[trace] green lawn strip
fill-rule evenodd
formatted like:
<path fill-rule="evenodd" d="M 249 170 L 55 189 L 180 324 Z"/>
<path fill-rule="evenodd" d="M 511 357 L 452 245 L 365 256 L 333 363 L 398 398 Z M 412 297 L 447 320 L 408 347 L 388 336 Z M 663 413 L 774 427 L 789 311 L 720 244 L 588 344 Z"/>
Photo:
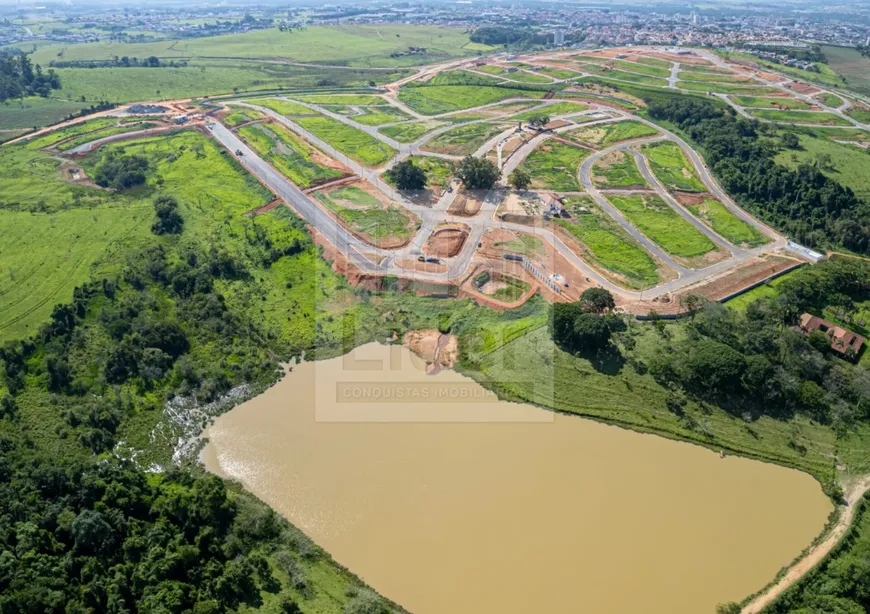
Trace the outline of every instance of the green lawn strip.
<path fill-rule="evenodd" d="M 472 154 L 488 140 L 508 128 L 505 124 L 482 122 L 472 124 L 462 125 L 440 134 L 424 143 L 421 147 L 426 151 L 437 153 L 462 156 Z"/>
<path fill-rule="evenodd" d="M 660 279 L 657 264 L 647 252 L 611 218 L 599 209 L 589 197 L 571 197 L 564 199 L 565 206 L 572 216 L 570 220 L 558 219 L 559 225 L 569 232 L 588 250 L 584 257 L 599 267 L 618 275 L 623 284 L 631 288 L 640 289 L 651 287 L 659 283 Z"/>
<path fill-rule="evenodd" d="M 84 144 L 111 136 L 132 132 L 144 130 L 155 127 L 157 124 L 150 122 L 143 122 L 141 123 L 129 123 L 118 126 L 109 126 L 80 136 L 56 145 L 60 151 L 67 151 Z"/>
<path fill-rule="evenodd" d="M 616 207 L 642 232 L 671 255 L 686 258 L 691 258 L 705 254 L 716 248 L 713 242 L 677 213 L 659 197 L 649 195 L 621 196 L 610 194 L 606 197 Z"/>
<path fill-rule="evenodd" d="M 234 127 L 244 123 L 261 119 L 265 117 L 262 113 L 253 109 L 235 107 L 233 111 L 224 117 L 223 116 L 223 121 L 228 127 Z"/>
<path fill-rule="evenodd" d="M 621 60 L 615 60 L 612 65 L 626 71 L 648 75 L 667 79 L 670 76 L 671 72 L 669 68 L 658 67 Z"/>
<path fill-rule="evenodd" d="M 826 175 L 843 185 L 850 188 L 861 198 L 866 200 L 870 199 L 870 156 L 866 150 L 848 144 L 836 142 L 837 134 L 827 135 L 831 132 L 849 132 L 845 130 L 837 131 L 813 128 L 809 130 L 810 134 L 799 134 L 801 148 L 796 150 L 783 149 L 774 157 L 777 163 L 795 169 L 802 164 L 813 164 Z M 861 133 L 864 140 L 870 140 L 870 133 Z"/>
<path fill-rule="evenodd" d="M 644 145 L 642 151 L 647 156 L 651 170 L 662 184 L 669 190 L 677 190 L 691 192 L 706 192 L 706 187 L 698 177 L 697 172 L 680 147 L 675 143 L 667 141 L 659 143 Z"/>
<path fill-rule="evenodd" d="M 518 71 L 505 76 L 512 80 L 524 83 L 552 83 L 552 79 L 545 75 L 540 75 L 533 72 L 522 71 Z"/>
<path fill-rule="evenodd" d="M 828 125 L 839 126 L 847 126 L 851 125 L 849 122 L 834 114 L 825 112 L 799 111 L 790 110 L 782 111 L 781 110 L 753 110 L 749 111 L 750 115 L 757 118 L 783 123 Z"/>
<path fill-rule="evenodd" d="M 710 65 L 703 65 L 681 64 L 680 67 L 680 73 L 684 72 L 706 74 L 712 73 L 717 74 L 733 74 L 731 70 Z"/>
<path fill-rule="evenodd" d="M 779 295 L 779 286 L 794 275 L 797 271 L 791 271 L 754 288 L 727 301 L 725 304 L 730 308 L 738 310 L 744 310 L 753 302 L 761 298 L 773 298 Z"/>
<path fill-rule="evenodd" d="M 356 161 L 369 166 L 378 166 L 390 160 L 397 152 L 390 146 L 358 129 L 331 118 L 323 116 L 315 117 L 301 117 L 294 120 L 302 127 Z"/>
<path fill-rule="evenodd" d="M 489 64 L 473 67 L 473 70 L 490 74 L 495 75 L 504 75 L 507 71 L 507 69 L 503 67 Z"/>
<path fill-rule="evenodd" d="M 526 256 L 533 257 L 538 256 L 543 253 L 543 249 L 544 245 L 541 239 L 532 235 L 521 235 L 506 242 L 499 242 L 495 243 L 495 247 L 502 247 L 507 251 Z"/>
<path fill-rule="evenodd" d="M 584 72 L 598 75 L 604 78 L 641 84 L 662 87 L 667 87 L 668 81 L 665 79 L 615 69 L 611 69 L 593 64 L 584 64 L 579 68 Z"/>
<path fill-rule="evenodd" d="M 442 86 L 403 87 L 399 92 L 399 99 L 417 112 L 426 115 L 433 115 L 450 112 L 493 103 L 509 98 L 541 98 L 547 93 L 543 90 L 521 89 L 502 87 L 474 86 L 462 85 L 446 85 Z"/>
<path fill-rule="evenodd" d="M 693 91 L 754 96 L 764 96 L 776 93 L 782 91 L 772 87 L 760 86 L 745 86 L 733 84 L 696 82 L 692 81 L 681 80 L 676 83 L 677 88 Z"/>
<path fill-rule="evenodd" d="M 90 103 L 35 97 L 28 97 L 21 99 L 10 99 L 0 105 L 0 126 L 4 129 L 18 129 L 27 130 L 57 123 L 65 119 L 71 114 L 75 114 L 90 105 Z"/>
<path fill-rule="evenodd" d="M 571 140 L 594 147 L 601 148 L 624 141 L 657 135 L 658 131 L 646 124 L 629 120 L 611 123 L 607 123 L 578 129 L 562 133 L 562 136 Z"/>
<path fill-rule="evenodd" d="M 401 143 L 409 143 L 417 140 L 424 135 L 433 130 L 443 125 L 442 123 L 422 121 L 420 122 L 413 122 L 380 128 L 378 131 Z"/>
<path fill-rule="evenodd" d="M 599 188 L 649 187 L 637 167 L 634 157 L 629 153 L 622 151 L 616 151 L 595 163 L 592 170 L 593 183 Z"/>
<path fill-rule="evenodd" d="M 620 425 L 624 427 L 692 442 L 718 451 L 722 449 L 802 469 L 822 479 L 829 479 L 831 471 L 831 456 L 838 445 L 833 430 L 801 418 L 795 421 L 779 421 L 765 416 L 749 425 L 739 416 L 732 415 L 717 407 L 703 408 L 690 400 L 679 416 L 667 408 L 669 390 L 655 381 L 644 368 L 642 375 L 629 364 L 622 365 L 617 375 L 609 375 L 586 359 L 561 351 L 553 345 L 545 326 L 507 341 L 499 328 L 482 327 L 482 331 L 463 340 L 463 353 L 479 367 L 481 374 L 467 373 L 509 400 L 534 404 Z M 641 327 L 633 353 L 644 365 L 660 352 L 661 338 L 652 327 Z M 667 329 L 674 338 L 685 334 L 678 324 L 667 324 Z M 546 357 L 546 360 L 529 361 L 528 356 Z"/>
<path fill-rule="evenodd" d="M 327 193 L 317 192 L 316 197 L 344 221 L 347 225 L 357 232 L 375 241 L 392 237 L 403 239 L 409 236 L 413 227 L 409 227 L 409 219 L 407 214 L 397 207 L 382 208 L 379 200 L 358 187 L 348 186 L 332 190 Z M 348 203 L 353 206 L 342 206 L 342 202 Z"/>
<path fill-rule="evenodd" d="M 526 121 L 535 116 L 544 115 L 553 118 L 583 111 L 588 109 L 588 106 L 580 103 L 567 102 L 557 102 L 541 109 L 527 111 L 510 117 L 511 120 L 522 121 Z"/>
<path fill-rule="evenodd" d="M 581 191 L 577 175 L 579 164 L 591 153 L 584 149 L 551 139 L 539 144 L 526 159 L 522 162 L 521 167 L 532 177 L 532 184 L 535 188 L 566 192 L 571 191 Z"/>
<path fill-rule="evenodd" d="M 313 104 L 322 105 L 329 104 L 366 106 L 387 104 L 384 98 L 375 95 L 361 94 L 327 94 L 315 95 L 288 95 L 288 97 L 301 101 Z"/>
<path fill-rule="evenodd" d="M 368 109 L 370 112 L 360 115 L 351 116 L 352 120 L 364 125 L 375 126 L 384 124 L 410 120 L 411 117 L 398 109 L 394 107 L 372 107 Z"/>
<path fill-rule="evenodd" d="M 538 72 L 560 80 L 570 79 L 577 76 L 577 72 L 572 70 L 547 67 L 542 67 Z"/>
<path fill-rule="evenodd" d="M 809 109 L 810 105 L 804 101 L 792 98 L 778 97 L 740 96 L 729 96 L 732 102 L 740 106 L 746 107 L 767 108 L 775 108 L 778 106 L 786 107 L 789 109 Z"/>
<path fill-rule="evenodd" d="M 828 92 L 823 92 L 814 96 L 814 98 L 820 101 L 824 105 L 829 107 L 836 108 L 843 104 L 843 99 L 836 95 Z"/>
<path fill-rule="evenodd" d="M 732 74 L 715 73 L 707 72 L 681 72 L 677 75 L 680 81 L 689 82 L 714 83 L 719 83 L 739 85 L 752 85 L 759 82 L 750 80 L 744 77 L 740 77 Z"/>
<path fill-rule="evenodd" d="M 754 247 L 768 243 L 769 239 L 754 227 L 732 214 L 720 201 L 710 198 L 705 198 L 700 205 L 684 205 L 692 213 L 721 236 L 733 244 Z"/>
<path fill-rule="evenodd" d="M 323 183 L 331 179 L 340 177 L 342 172 L 315 162 L 312 158 L 313 148 L 285 126 L 276 123 L 268 125 L 257 124 L 245 126 L 239 129 L 238 134 L 253 149 L 296 185 L 306 188 L 318 183 Z"/>
<path fill-rule="evenodd" d="M 302 116 L 315 115 L 320 115 L 317 111 L 291 101 L 272 98 L 260 99 L 244 100 L 246 102 L 270 109 L 286 117 L 291 118 Z"/>
<path fill-rule="evenodd" d="M 116 117 L 107 117 L 103 118 L 98 118 L 78 123 L 46 133 L 46 134 L 26 140 L 26 146 L 30 149 L 39 149 L 51 146 L 63 140 L 73 137 L 116 125 L 119 123 L 120 119 Z"/>
<path fill-rule="evenodd" d="M 646 57 L 640 57 L 632 61 L 634 62 L 647 65 L 668 68 L 672 67 L 672 62 L 658 58 Z"/>
<path fill-rule="evenodd" d="M 847 115 L 862 123 L 866 124 L 870 124 L 870 109 L 861 109 L 852 107 L 845 111 Z"/>

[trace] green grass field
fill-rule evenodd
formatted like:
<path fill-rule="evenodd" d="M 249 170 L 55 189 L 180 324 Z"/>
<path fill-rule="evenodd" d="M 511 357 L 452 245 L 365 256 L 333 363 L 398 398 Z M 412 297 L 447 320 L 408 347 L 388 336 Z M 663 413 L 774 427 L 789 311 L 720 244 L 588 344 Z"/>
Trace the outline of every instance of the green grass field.
<path fill-rule="evenodd" d="M 545 115 L 551 118 L 561 117 L 569 114 L 583 111 L 588 109 L 588 106 L 580 103 L 564 101 L 566 102 L 558 102 L 538 110 L 534 110 L 526 111 L 510 117 L 511 120 L 522 121 L 526 121 L 532 117 L 540 115 Z"/>
<path fill-rule="evenodd" d="M 499 288 L 489 296 L 508 303 L 516 302 L 530 287 L 528 283 L 522 280 L 513 277 L 503 276 L 500 281 L 507 285 L 503 287 Z"/>
<path fill-rule="evenodd" d="M 775 162 L 791 168 L 796 168 L 803 163 L 814 163 L 821 155 L 830 156 L 830 164 L 821 165 L 822 172 L 841 184 L 850 188 L 861 198 L 866 200 L 870 199 L 870 156 L 867 151 L 851 145 L 836 142 L 830 138 L 818 134 L 821 130 L 811 129 L 811 134 L 799 134 L 801 150 L 783 150 L 776 155 Z"/>
<path fill-rule="evenodd" d="M 392 106 L 380 106 L 378 107 L 367 107 L 368 112 L 360 115 L 350 116 L 350 119 L 364 125 L 373 126 L 410 120 L 411 116 Z"/>
<path fill-rule="evenodd" d="M 111 136 L 153 128 L 158 124 L 151 122 L 144 122 L 140 123 L 127 123 L 115 126 L 111 126 L 88 133 L 61 143 L 56 146 L 60 151 L 68 151 L 84 144 Z"/>
<path fill-rule="evenodd" d="M 328 104 L 339 105 L 357 105 L 361 106 L 382 105 L 387 105 L 386 101 L 380 96 L 365 94 L 309 94 L 305 95 L 292 95 L 288 97 L 313 104 L 324 105 Z"/>
<path fill-rule="evenodd" d="M 409 143 L 417 140 L 427 133 L 444 125 L 443 123 L 432 121 L 420 121 L 407 123 L 391 126 L 387 126 L 379 129 L 380 132 L 388 136 L 401 143 Z"/>
<path fill-rule="evenodd" d="M 487 64 L 480 66 L 475 66 L 473 70 L 493 75 L 504 75 L 507 73 L 507 69 L 505 67 Z"/>
<path fill-rule="evenodd" d="M 617 281 L 630 288 L 643 289 L 657 285 L 661 280 L 656 263 L 648 253 L 610 217 L 599 209 L 589 197 L 572 197 L 565 198 L 565 206 L 572 216 L 570 220 L 559 219 L 558 223 L 571 234 L 587 249 L 582 256 L 605 273 L 614 273 Z"/>
<path fill-rule="evenodd" d="M 711 198 L 705 198 L 700 205 L 685 205 L 692 213 L 721 236 L 733 244 L 754 247 L 768 243 L 769 239 L 755 228 L 734 215 L 720 202 Z"/>
<path fill-rule="evenodd" d="M 779 295 L 779 286 L 793 276 L 796 271 L 792 271 L 778 277 L 754 288 L 738 296 L 727 301 L 725 304 L 730 308 L 738 310 L 744 310 L 753 302 L 761 298 L 772 298 Z"/>
<path fill-rule="evenodd" d="M 843 99 L 836 95 L 827 92 L 823 92 L 814 96 L 814 98 L 818 100 L 823 104 L 828 107 L 837 108 L 843 104 Z"/>
<path fill-rule="evenodd" d="M 611 65 L 626 71 L 648 75 L 667 79 L 670 75 L 670 68 L 659 67 L 622 60 L 614 60 Z"/>
<path fill-rule="evenodd" d="M 413 229 L 409 215 L 398 207 L 383 208 L 379 200 L 367 192 L 355 186 L 346 186 L 323 192 L 316 192 L 317 199 L 338 215 L 349 227 L 370 241 L 375 242 L 391 238 L 402 240 L 409 237 Z"/>
<path fill-rule="evenodd" d="M 867 109 L 851 108 L 846 111 L 847 115 L 865 124 L 870 124 L 870 110 Z"/>
<path fill-rule="evenodd" d="M 580 163 L 590 154 L 587 150 L 560 142 L 549 140 L 539 144 L 523 162 L 520 167 L 530 174 L 532 181 L 532 186 L 539 189 L 546 189 L 563 192 L 576 191 L 581 190 L 577 174 Z"/>
<path fill-rule="evenodd" d="M 590 63 L 584 63 L 578 67 L 584 72 L 600 76 L 603 78 L 640 84 L 661 87 L 667 87 L 668 83 L 666 79 L 615 69 L 610 69 L 604 66 Z"/>
<path fill-rule="evenodd" d="M 49 147 L 66 139 L 115 126 L 120 122 L 125 123 L 129 121 L 142 121 L 138 118 L 126 118 L 122 119 L 115 117 L 103 117 L 80 122 L 58 129 L 48 132 L 40 136 L 36 136 L 25 141 L 26 147 L 30 149 L 39 149 Z"/>
<path fill-rule="evenodd" d="M 820 125 L 839 126 L 847 126 L 851 125 L 849 122 L 832 113 L 822 112 L 800 111 L 788 110 L 784 111 L 766 110 L 753 110 L 749 112 L 753 117 L 783 123 Z"/>
<path fill-rule="evenodd" d="M 548 76 L 520 70 L 522 71 L 511 73 L 505 76 L 509 79 L 523 83 L 530 83 L 534 84 L 539 83 L 552 83 L 552 79 Z"/>
<path fill-rule="evenodd" d="M 237 107 L 230 113 L 223 117 L 222 121 L 229 127 L 234 127 L 244 123 L 261 119 L 265 116 L 261 113 L 253 109 L 241 108 Z"/>
<path fill-rule="evenodd" d="M 737 52 L 723 52 L 717 51 L 718 54 L 726 58 L 748 61 L 786 75 L 793 78 L 835 87 L 841 87 L 846 86 L 845 81 L 827 65 L 822 63 L 816 63 L 815 65 L 819 72 L 809 71 L 794 67 L 784 66 L 749 54 Z"/>
<path fill-rule="evenodd" d="M 616 151 L 595 163 L 592 170 L 593 183 L 599 188 L 649 187 L 638 169 L 633 156 L 623 151 Z"/>
<path fill-rule="evenodd" d="M 397 152 L 390 146 L 358 129 L 328 117 L 302 117 L 294 120 L 302 127 L 331 145 L 346 155 L 360 163 L 369 166 L 379 166 L 390 160 Z"/>
<path fill-rule="evenodd" d="M 0 105 L 0 127 L 4 130 L 20 129 L 25 130 L 40 127 L 57 123 L 67 118 L 71 114 L 77 113 L 90 104 L 86 103 L 36 97 L 29 97 L 22 99 L 10 99 Z"/>
<path fill-rule="evenodd" d="M 751 85 L 755 82 L 734 75 L 725 73 L 703 72 L 681 72 L 678 76 L 681 81 L 688 82 L 715 83 L 720 83 L 740 85 Z"/>
<path fill-rule="evenodd" d="M 827 46 L 822 46 L 822 50 L 828 61 L 828 68 L 847 81 L 849 89 L 865 94 L 870 94 L 870 59 L 863 56 L 854 48 Z"/>
<path fill-rule="evenodd" d="M 399 91 L 399 99 L 413 110 L 425 115 L 434 115 L 456 111 L 493 103 L 509 98 L 542 98 L 546 92 L 538 90 L 529 90 L 483 86 L 457 85 L 440 86 L 404 87 Z"/>
<path fill-rule="evenodd" d="M 681 148 L 675 143 L 668 141 L 643 146 L 642 151 L 647 156 L 651 170 L 659 181 L 668 189 L 692 192 L 706 192 L 706 187 L 699 179 L 695 168 L 689 161 Z"/>
<path fill-rule="evenodd" d="M 775 88 L 763 86 L 755 86 L 720 83 L 704 82 L 680 80 L 676 84 L 677 88 L 693 91 L 743 95 L 750 96 L 765 96 L 773 94 L 781 91 Z"/>
<path fill-rule="evenodd" d="M 642 195 L 632 196 L 619 196 L 610 194 L 607 199 L 624 214 L 628 220 L 665 251 L 674 256 L 690 259 L 707 253 L 716 248 L 712 241 L 674 211 L 670 206 L 657 196 Z"/>
<path fill-rule="evenodd" d="M 140 43 L 105 42 L 68 45 L 60 43 L 39 47 L 33 61 L 46 65 L 62 51 L 64 60 L 110 59 L 115 56 L 147 57 L 153 55 L 163 58 L 256 58 L 271 59 L 280 58 L 298 62 L 359 66 L 396 66 L 416 65 L 476 53 L 463 47 L 470 42 L 467 31 L 460 28 L 384 24 L 380 25 L 312 26 L 286 32 L 275 29 L 210 37 Z M 426 52 L 391 58 L 391 54 L 407 51 L 411 46 L 425 48 Z"/>
<path fill-rule="evenodd" d="M 462 156 L 472 154 L 488 140 L 506 129 L 508 125 L 482 122 L 459 126 L 443 133 L 425 142 L 421 147 L 426 151 L 443 154 Z"/>
<path fill-rule="evenodd" d="M 561 69 L 549 67 L 542 67 L 538 72 L 549 76 L 559 80 L 563 80 L 570 79 L 577 76 L 578 73 L 576 71 L 565 69 Z"/>
<path fill-rule="evenodd" d="M 809 109 L 810 105 L 804 101 L 792 98 L 778 97 L 740 96 L 728 96 L 732 101 L 739 106 L 761 108 L 775 108 L 778 106 L 783 106 L 789 109 Z"/>
<path fill-rule="evenodd" d="M 303 116 L 318 116 L 321 114 L 314 110 L 292 101 L 273 98 L 264 98 L 260 99 L 246 99 L 245 102 L 267 108 L 289 118 L 293 118 Z"/>
<path fill-rule="evenodd" d="M 625 141 L 656 135 L 658 131 L 648 125 L 633 121 L 621 121 L 588 127 L 563 133 L 564 137 L 592 147 L 602 148 Z"/>
<path fill-rule="evenodd" d="M 244 126 L 238 130 L 239 136 L 254 150 L 296 185 L 304 188 L 323 183 L 341 176 L 342 172 L 313 160 L 314 148 L 286 127 L 276 122 L 267 126 L 260 124 Z"/>

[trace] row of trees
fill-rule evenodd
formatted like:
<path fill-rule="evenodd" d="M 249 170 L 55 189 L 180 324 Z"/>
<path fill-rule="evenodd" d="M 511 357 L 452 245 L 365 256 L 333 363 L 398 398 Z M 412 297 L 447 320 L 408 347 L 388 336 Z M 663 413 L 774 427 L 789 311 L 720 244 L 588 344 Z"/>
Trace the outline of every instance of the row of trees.
<path fill-rule="evenodd" d="M 166 67 L 186 67 L 189 63 L 185 60 L 171 60 L 169 61 L 161 60 L 156 56 L 150 56 L 140 59 L 136 57 L 124 56 L 114 56 L 113 58 L 104 60 L 84 60 L 62 61 L 53 61 L 49 63 L 49 67 L 62 68 L 102 68 L 107 67 L 126 68 L 145 67 L 149 68 Z"/>
<path fill-rule="evenodd" d="M 747 208 L 793 237 L 796 241 L 813 246 L 839 245 L 860 253 L 870 253 L 870 204 L 857 198 L 853 191 L 825 175 L 817 166 L 806 164 L 794 170 L 774 163 L 775 148 L 760 135 L 759 123 L 736 117 L 730 110 L 724 111 L 705 100 L 685 97 L 650 100 L 648 109 L 650 117 L 675 123 L 703 148 L 708 162 L 724 188 Z"/>
<path fill-rule="evenodd" d="M 47 73 L 43 73 L 42 68 L 38 65 L 33 65 L 28 54 L 0 54 L 0 102 L 10 99 L 31 96 L 49 97 L 51 90 L 61 89 L 60 79 L 54 70 L 50 69 Z"/>

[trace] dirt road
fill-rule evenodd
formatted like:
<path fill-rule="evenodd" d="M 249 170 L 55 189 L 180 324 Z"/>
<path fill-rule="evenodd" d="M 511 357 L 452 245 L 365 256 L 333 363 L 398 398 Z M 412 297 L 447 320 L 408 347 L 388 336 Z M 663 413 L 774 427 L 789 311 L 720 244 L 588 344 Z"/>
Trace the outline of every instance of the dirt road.
<path fill-rule="evenodd" d="M 811 549 L 809 553 L 792 566 L 782 578 L 767 590 L 758 596 L 742 609 L 741 614 L 757 614 L 774 601 L 786 590 L 801 579 L 821 561 L 836 545 L 848 529 L 852 522 L 857 504 L 870 488 L 870 476 L 866 476 L 854 484 L 845 495 L 846 503 L 836 524 L 824 540 Z"/>

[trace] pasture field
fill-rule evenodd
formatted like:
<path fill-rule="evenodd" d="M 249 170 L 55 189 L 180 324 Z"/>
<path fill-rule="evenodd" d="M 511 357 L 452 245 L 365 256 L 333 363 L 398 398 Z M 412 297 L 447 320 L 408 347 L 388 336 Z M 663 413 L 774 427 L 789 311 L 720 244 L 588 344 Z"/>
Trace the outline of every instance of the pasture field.
<path fill-rule="evenodd" d="M 401 143 L 409 143 L 417 140 L 427 133 L 445 124 L 433 121 L 419 121 L 380 128 L 379 131 L 389 137 Z"/>
<path fill-rule="evenodd" d="M 607 123 L 578 129 L 567 132 L 562 135 L 570 140 L 593 147 L 602 148 L 625 141 L 656 135 L 658 131 L 648 125 L 638 122 L 627 120 L 611 123 Z"/>
<path fill-rule="evenodd" d="M 368 240 L 375 243 L 382 240 L 392 238 L 402 240 L 409 237 L 413 229 L 413 224 L 407 213 L 398 207 L 383 208 L 379 200 L 367 192 L 355 186 L 346 186 L 333 189 L 326 192 L 317 192 L 315 197 L 338 216 L 345 224 Z"/>
<path fill-rule="evenodd" d="M 360 115 L 350 116 L 350 119 L 364 125 L 371 126 L 376 126 L 389 123 L 393 123 L 410 120 L 411 116 L 392 106 L 381 106 L 379 107 L 371 107 L 367 108 L 368 112 Z"/>
<path fill-rule="evenodd" d="M 261 113 L 253 109 L 235 107 L 233 111 L 222 118 L 223 123 L 232 128 L 243 123 L 263 119 L 265 116 Z"/>
<path fill-rule="evenodd" d="M 538 145 L 522 163 L 520 167 L 529 173 L 532 179 L 532 186 L 539 189 L 546 189 L 561 192 L 581 191 L 577 174 L 580 163 L 591 153 L 585 149 L 549 139 Z"/>
<path fill-rule="evenodd" d="M 753 108 L 774 108 L 781 106 L 794 110 L 809 109 L 810 105 L 804 101 L 792 98 L 778 97 L 742 96 L 729 96 L 731 101 L 740 106 Z"/>
<path fill-rule="evenodd" d="M 851 145 L 837 142 L 820 134 L 818 129 L 812 129 L 809 134 L 799 134 L 801 149 L 780 151 L 775 158 L 776 163 L 795 169 L 803 163 L 815 163 L 821 155 L 830 156 L 830 163 L 817 165 L 823 173 L 843 185 L 852 189 L 857 196 L 865 200 L 870 200 L 870 156 L 867 151 Z M 865 135 L 865 139 L 870 137 Z"/>
<path fill-rule="evenodd" d="M 466 109 L 474 107 L 494 103 L 509 98 L 523 97 L 536 99 L 544 96 L 546 92 L 539 90 L 531 90 L 483 86 L 458 85 L 432 86 L 404 87 L 399 91 L 399 99 L 412 109 L 424 115 L 433 115 Z"/>
<path fill-rule="evenodd" d="M 755 118 L 782 123 L 839 126 L 847 126 L 851 125 L 849 122 L 834 114 L 823 112 L 800 111 L 790 110 L 782 111 L 781 110 L 753 110 L 749 112 Z"/>
<path fill-rule="evenodd" d="M 656 263 L 650 255 L 608 215 L 600 210 L 589 197 L 572 197 L 565 198 L 565 206 L 572 216 L 570 220 L 558 219 L 558 223 L 581 243 L 586 248 L 583 257 L 598 268 L 614 274 L 619 282 L 632 289 L 641 289 L 656 286 L 661 280 Z"/>
<path fill-rule="evenodd" d="M 369 166 L 379 166 L 392 158 L 397 152 L 390 146 L 362 131 L 332 118 L 322 116 L 297 118 L 295 122 L 346 155 L 360 163 Z"/>
<path fill-rule="evenodd" d="M 863 56 L 854 48 L 827 46 L 820 47 L 828 60 L 827 67 L 832 70 L 839 76 L 848 82 L 848 88 L 864 94 L 870 94 L 870 59 Z"/>
<path fill-rule="evenodd" d="M 696 170 L 683 151 L 676 143 L 667 141 L 643 146 L 642 151 L 647 156 L 651 170 L 659 181 L 669 190 L 677 190 L 689 192 L 706 192 L 706 187 L 698 177 Z"/>
<path fill-rule="evenodd" d="M 115 56 L 147 57 L 153 55 L 163 58 L 241 58 L 284 59 L 297 62 L 358 66 L 378 66 L 417 65 L 470 54 L 475 52 L 462 47 L 470 42 L 467 31 L 459 28 L 395 25 L 347 25 L 343 26 L 311 26 L 290 32 L 281 32 L 277 28 L 246 33 L 210 37 L 137 43 L 104 42 L 69 45 L 58 43 L 40 47 L 34 55 L 34 62 L 46 65 L 62 50 L 64 61 L 100 59 L 110 59 Z M 425 53 L 410 54 L 399 58 L 390 58 L 391 54 L 404 51 L 413 46 L 427 49 Z"/>
<path fill-rule="evenodd" d="M 553 81 L 551 78 L 545 75 L 540 75 L 533 72 L 528 72 L 523 70 L 506 75 L 506 77 L 514 81 L 525 83 L 530 83 L 534 84 L 539 83 L 552 83 Z"/>
<path fill-rule="evenodd" d="M 82 109 L 88 107 L 90 103 L 86 103 L 37 97 L 28 97 L 23 99 L 8 100 L 0 106 L 0 127 L 4 130 L 27 130 L 57 123 L 65 119 L 71 114 L 77 113 Z"/>
<path fill-rule="evenodd" d="M 734 245 L 741 245 L 749 247 L 755 247 L 769 242 L 768 238 L 751 225 L 738 218 L 719 201 L 711 198 L 704 198 L 700 204 L 689 204 L 683 205 L 703 222 L 718 234 Z"/>
<path fill-rule="evenodd" d="M 540 109 L 526 111 L 510 117 L 511 120 L 522 121 L 526 121 L 535 116 L 541 115 L 545 115 L 551 118 L 554 118 L 580 112 L 588 109 L 588 106 L 580 103 L 565 101 L 567 102 L 558 102 Z"/>
<path fill-rule="evenodd" d="M 115 126 L 111 126 L 88 133 L 61 143 L 56 146 L 59 151 L 68 151 L 84 144 L 111 136 L 153 128 L 158 124 L 151 122 L 143 122 L 141 123 L 127 123 Z"/>
<path fill-rule="evenodd" d="M 629 153 L 619 150 L 611 153 L 594 164 L 592 171 L 593 183 L 599 188 L 649 187 L 637 168 L 634 157 Z"/>
<path fill-rule="evenodd" d="M 264 107 L 274 111 L 288 118 L 293 118 L 303 116 L 319 116 L 320 114 L 316 111 L 292 101 L 274 98 L 265 98 L 261 99 L 245 99 L 246 103 L 252 104 Z"/>
<path fill-rule="evenodd" d="M 688 259 L 703 255 L 715 249 L 713 242 L 678 214 L 658 196 L 643 195 L 631 196 L 621 196 L 610 194 L 607 199 L 624 214 L 629 221 L 654 242 L 671 255 Z"/>
<path fill-rule="evenodd" d="M 548 67 L 543 67 L 538 72 L 549 76 L 559 80 L 563 80 L 570 79 L 578 75 L 577 71 Z"/>
<path fill-rule="evenodd" d="M 259 124 L 244 126 L 238 130 L 239 136 L 253 149 L 296 185 L 305 188 L 340 177 L 343 173 L 339 170 L 315 161 L 321 154 L 289 129 L 278 123 L 267 125 Z"/>
<path fill-rule="evenodd" d="M 424 150 L 435 153 L 462 156 L 472 154 L 488 140 L 508 128 L 505 124 L 498 124 L 481 122 L 459 126 L 443 133 L 427 141 L 421 146 Z"/>
<path fill-rule="evenodd" d="M 828 92 L 824 92 L 814 96 L 814 98 L 818 100 L 823 104 L 828 107 L 837 108 L 843 104 L 843 99 L 836 95 Z"/>

